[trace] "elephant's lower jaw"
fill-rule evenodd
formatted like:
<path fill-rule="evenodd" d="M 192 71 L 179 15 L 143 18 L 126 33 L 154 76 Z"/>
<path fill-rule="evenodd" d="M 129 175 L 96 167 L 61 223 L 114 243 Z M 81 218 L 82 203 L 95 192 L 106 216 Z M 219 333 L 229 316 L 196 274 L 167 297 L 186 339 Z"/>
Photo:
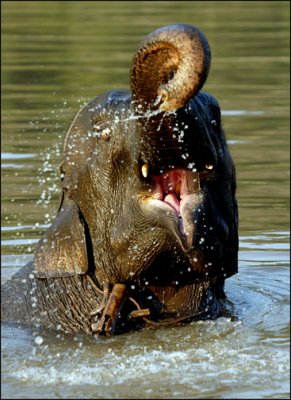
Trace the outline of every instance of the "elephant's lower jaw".
<path fill-rule="evenodd" d="M 200 174 L 187 169 L 177 168 L 152 177 L 148 193 L 143 199 L 143 207 L 146 213 L 151 214 L 156 220 L 160 224 L 173 232 L 176 238 L 185 252 L 187 252 L 191 249 L 195 227 L 193 219 L 193 211 L 203 202 L 203 196 L 200 190 Z"/>

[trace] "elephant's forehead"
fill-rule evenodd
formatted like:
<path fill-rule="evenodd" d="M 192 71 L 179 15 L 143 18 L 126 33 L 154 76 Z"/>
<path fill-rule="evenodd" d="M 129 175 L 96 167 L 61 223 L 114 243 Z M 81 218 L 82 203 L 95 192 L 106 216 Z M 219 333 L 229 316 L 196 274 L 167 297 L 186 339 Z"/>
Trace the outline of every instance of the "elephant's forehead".
<path fill-rule="evenodd" d="M 107 128 L 112 126 L 118 115 L 126 113 L 130 109 L 131 95 L 128 90 L 111 91 L 97 97 L 92 100 L 81 109 L 74 119 L 67 133 L 64 143 L 64 153 L 69 154 L 78 153 L 80 150 L 86 154 L 91 148 L 94 141 L 94 134 L 92 133 L 98 124 Z"/>
<path fill-rule="evenodd" d="M 98 139 L 98 131 L 97 127 L 101 127 L 104 133 L 109 132 L 119 135 L 119 128 L 115 129 L 117 116 L 129 114 L 131 99 L 131 95 L 129 91 L 111 91 L 95 98 L 83 107 L 79 112 L 73 121 L 66 136 L 64 146 L 64 156 L 62 166 L 62 170 L 65 174 L 63 185 L 68 188 L 75 188 L 80 175 L 91 160 L 95 159 L 98 153 L 98 159 L 103 151 L 103 159 L 110 149 L 109 142 Z M 101 142 L 106 142 L 106 150 Z"/>

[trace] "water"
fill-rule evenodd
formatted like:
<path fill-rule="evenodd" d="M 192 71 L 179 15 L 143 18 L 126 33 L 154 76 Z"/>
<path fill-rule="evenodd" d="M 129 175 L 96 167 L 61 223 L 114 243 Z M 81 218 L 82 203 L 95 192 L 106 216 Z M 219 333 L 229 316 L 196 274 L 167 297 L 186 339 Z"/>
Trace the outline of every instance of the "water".
<path fill-rule="evenodd" d="M 29 2 L 2 2 L 2 277 L 3 281 L 32 258 L 35 244 L 52 221 L 57 210 L 59 198 L 57 166 L 60 162 L 64 136 L 74 116 L 81 106 L 95 96 L 107 90 L 128 88 L 130 62 L 140 40 L 147 34 L 160 26 L 177 22 L 196 24 L 208 37 L 212 51 L 212 65 L 205 89 L 219 99 L 222 110 L 224 126 L 237 171 L 240 230 L 239 274 L 227 280 L 226 291 L 231 302 L 229 315 L 214 321 L 198 322 L 188 325 L 126 334 L 117 337 L 94 339 L 82 336 L 58 335 L 12 325 L 2 325 L 2 398 L 290 398 L 290 364 L 289 185 L 289 2 L 256 2 L 143 1 L 137 2 Z"/>

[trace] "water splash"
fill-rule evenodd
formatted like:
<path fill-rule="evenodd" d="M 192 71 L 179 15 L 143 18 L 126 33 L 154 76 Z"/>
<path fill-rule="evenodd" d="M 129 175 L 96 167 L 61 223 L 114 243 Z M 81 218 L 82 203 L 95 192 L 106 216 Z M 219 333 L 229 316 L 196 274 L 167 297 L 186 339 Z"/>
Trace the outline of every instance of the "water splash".
<path fill-rule="evenodd" d="M 41 190 L 40 197 L 36 204 L 41 206 L 47 211 L 44 215 L 45 219 L 45 224 L 51 223 L 51 219 L 49 207 L 51 201 L 54 196 L 59 193 L 60 189 L 60 174 L 55 163 L 56 158 L 60 162 L 60 143 L 55 143 L 54 145 L 45 149 L 40 155 L 42 158 L 43 162 L 42 166 L 38 170 L 37 179 Z"/>

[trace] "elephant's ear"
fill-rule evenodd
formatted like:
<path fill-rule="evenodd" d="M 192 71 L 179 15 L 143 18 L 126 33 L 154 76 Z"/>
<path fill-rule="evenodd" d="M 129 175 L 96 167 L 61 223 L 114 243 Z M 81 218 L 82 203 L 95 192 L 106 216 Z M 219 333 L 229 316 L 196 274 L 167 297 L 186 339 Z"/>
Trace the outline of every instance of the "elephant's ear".
<path fill-rule="evenodd" d="M 40 240 L 37 248 L 35 254 L 34 262 L 37 275 L 39 278 L 62 277 L 86 273 L 88 269 L 88 264 L 86 244 L 85 228 L 77 206 L 72 200 L 68 199 L 64 196 L 58 214 L 52 226 L 47 231 L 44 238 Z"/>

